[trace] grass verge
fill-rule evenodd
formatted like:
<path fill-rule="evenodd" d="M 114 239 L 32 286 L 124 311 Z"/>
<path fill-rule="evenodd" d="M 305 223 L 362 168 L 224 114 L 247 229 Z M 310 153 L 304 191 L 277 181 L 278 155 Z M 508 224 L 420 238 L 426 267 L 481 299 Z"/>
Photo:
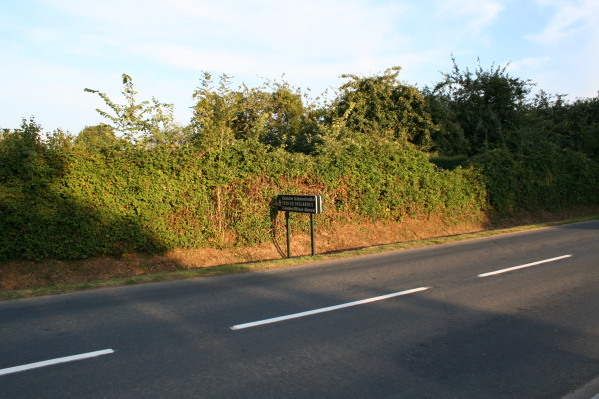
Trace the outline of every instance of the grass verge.
<path fill-rule="evenodd" d="M 543 228 L 599 219 L 599 215 L 595 215 L 554 222 L 539 223 L 507 228 L 497 229 L 478 232 L 391 244 L 381 245 L 309 256 L 296 257 L 285 259 L 245 263 L 229 264 L 202 268 L 181 270 L 173 272 L 100 280 L 76 284 L 67 284 L 36 288 L 17 290 L 0 291 L 0 301 L 61 294 L 92 289 L 152 283 L 227 275 L 283 268 L 319 261 L 323 261 L 362 255 L 368 255 L 398 250 L 444 244 L 478 238 L 482 238 L 505 234 L 528 231 Z"/>

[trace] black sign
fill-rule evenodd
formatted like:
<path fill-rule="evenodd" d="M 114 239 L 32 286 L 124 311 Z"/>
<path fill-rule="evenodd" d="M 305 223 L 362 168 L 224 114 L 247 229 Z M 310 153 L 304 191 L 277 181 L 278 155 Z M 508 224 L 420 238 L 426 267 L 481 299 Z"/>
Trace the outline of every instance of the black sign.
<path fill-rule="evenodd" d="M 322 203 L 320 195 L 279 195 L 277 198 L 277 210 L 291 212 L 310 213 L 314 214 L 318 213 L 322 213 Z"/>

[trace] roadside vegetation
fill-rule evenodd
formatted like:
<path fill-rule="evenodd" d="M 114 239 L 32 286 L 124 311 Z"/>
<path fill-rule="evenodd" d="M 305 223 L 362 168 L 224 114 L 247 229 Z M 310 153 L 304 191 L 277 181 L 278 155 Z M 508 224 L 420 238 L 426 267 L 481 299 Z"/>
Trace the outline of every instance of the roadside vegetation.
<path fill-rule="evenodd" d="M 454 68 L 433 87 L 418 88 L 400 80 L 400 67 L 391 68 L 375 76 L 344 75 L 345 81 L 331 101 L 310 100 L 301 90 L 283 82 L 266 81 L 261 88 L 232 87 L 229 76 L 203 75 L 194 93 L 195 104 L 190 122 L 182 127 L 173 120 L 173 106 L 156 100 L 138 101 L 131 76 L 123 75 L 124 104 L 119 104 L 98 90 L 85 90 L 104 99 L 106 124 L 87 127 L 76 135 L 63 131 L 45 132 L 33 119 L 24 119 L 20 128 L 0 130 L 0 266 L 13 261 L 77 260 L 105 255 L 162 254 L 175 250 L 210 248 L 221 250 L 277 244 L 277 231 L 282 225 L 270 203 L 277 194 L 322 194 L 325 212 L 318 217 L 319 232 L 333 232 L 356 223 L 389 223 L 396 227 L 406 220 L 433 220 L 449 225 L 483 220 L 493 226 L 516 216 L 599 208 L 599 97 L 568 100 L 565 95 L 534 92 L 534 83 L 509 75 L 505 66 L 461 70 L 454 59 Z M 307 231 L 307 218 L 293 218 L 293 232 Z"/>

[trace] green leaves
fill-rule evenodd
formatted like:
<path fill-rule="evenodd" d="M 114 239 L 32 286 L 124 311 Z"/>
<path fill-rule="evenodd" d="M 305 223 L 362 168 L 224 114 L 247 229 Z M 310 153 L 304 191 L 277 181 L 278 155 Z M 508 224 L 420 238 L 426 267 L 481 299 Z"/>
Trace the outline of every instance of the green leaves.
<path fill-rule="evenodd" d="M 438 121 L 442 130 L 451 130 L 455 138 L 462 134 L 466 141 L 468 155 L 472 156 L 490 149 L 506 147 L 510 134 L 522 126 L 522 118 L 527 96 L 530 92 L 532 85 L 530 81 L 511 77 L 507 71 L 507 65 L 503 67 L 491 66 L 490 70 L 485 70 L 479 65 L 473 73 L 469 69 L 461 70 L 452 56 L 453 68 L 451 73 L 444 74 L 444 81 L 436 85 L 431 94 L 437 98 L 430 98 L 435 105 L 430 109 L 434 112 L 433 118 Z M 442 143 L 447 154 L 454 155 L 459 153 L 459 148 L 452 148 L 451 143 Z M 458 141 L 454 144 L 462 148 L 462 143 Z M 457 126 L 461 132 L 456 131 Z"/>
<path fill-rule="evenodd" d="M 154 98 L 150 101 L 137 102 L 136 96 L 138 93 L 134 90 L 132 78 L 126 74 L 122 74 L 122 80 L 124 87 L 123 95 L 127 104 L 122 105 L 114 103 L 107 94 L 87 88 L 83 91 L 99 95 L 114 113 L 114 115 L 99 109 L 95 110 L 110 121 L 116 131 L 121 133 L 126 141 L 133 144 L 152 145 L 168 142 L 175 142 L 179 135 L 181 128 L 174 123 L 174 108 L 173 104 L 160 103 Z"/>
<path fill-rule="evenodd" d="M 339 131 L 339 123 L 343 121 L 343 126 L 354 132 L 389 140 L 406 141 L 419 145 L 424 150 L 431 145 L 431 135 L 436 128 L 428 112 L 424 98 L 419 90 L 404 83 L 399 82 L 397 78 L 401 67 L 394 67 L 386 70 L 381 76 L 361 77 L 353 75 L 343 75 L 342 77 L 351 79 L 340 88 L 340 93 L 330 110 L 330 119 L 335 130 Z"/>
<path fill-rule="evenodd" d="M 271 240 L 278 221 L 270 206 L 272 198 L 281 193 L 322 194 L 326 209 L 319 222 L 322 227 L 354 220 L 381 221 L 435 215 L 461 221 L 491 210 L 505 216 L 521 210 L 532 211 L 598 203 L 599 191 L 598 99 L 582 99 L 569 104 L 560 96 L 541 95 L 526 104 L 530 83 L 508 76 L 505 68 L 462 72 L 454 63 L 454 69 L 436 89 L 419 90 L 398 80 L 399 67 L 389 69 L 379 76 L 361 77 L 350 74 L 332 103 L 318 106 L 289 84 L 268 81 L 259 88 L 231 88 L 231 78 L 224 74 L 216 81 L 206 72 L 194 94 L 195 104 L 191 123 L 182 129 L 173 122 L 172 106 L 155 100 L 138 102 L 131 77 L 123 74 L 125 104 L 119 105 L 98 90 L 85 90 L 101 97 L 111 111 L 98 111 L 112 123 L 87 127 L 75 138 L 59 130 L 46 135 L 32 117 L 17 129 L 0 130 L 0 259 L 83 258 L 100 254 L 121 254 L 131 251 L 155 253 L 177 248 L 226 247 L 261 244 Z M 300 217 L 292 227 L 305 227 Z"/>
<path fill-rule="evenodd" d="M 220 153 L 199 150 L 191 146 L 175 147 L 158 146 L 144 149 L 124 148 L 117 151 L 100 151 L 82 146 L 66 147 L 52 155 L 58 160 L 44 164 L 43 180 L 40 173 L 30 178 L 28 174 L 13 175 L 11 181 L 0 184 L 0 228 L 4 235 L 0 242 L 0 259 L 83 258 L 100 254 L 121 254 L 132 251 L 154 253 L 176 248 L 210 247 L 228 247 L 263 243 L 270 241 L 273 222 L 270 206 L 271 199 L 280 193 L 313 193 L 323 195 L 327 207 L 319 222 L 321 226 L 348 219 L 398 220 L 407 215 L 425 215 L 431 212 L 445 213 L 451 208 L 452 215 L 481 211 L 472 205 L 472 197 L 480 204 L 481 198 L 462 194 L 481 191 L 478 180 L 438 170 L 412 145 L 372 139 L 357 141 L 347 140 L 340 141 L 337 146 L 313 156 L 272 148 L 254 140 L 235 140 Z M 53 160 L 41 142 L 42 160 Z M 445 178 L 453 179 L 449 186 L 445 185 Z"/>
<path fill-rule="evenodd" d="M 312 106 L 304 104 L 305 96 L 298 90 L 285 83 L 267 81 L 260 87 L 251 89 L 244 85 L 235 90 L 231 88 L 230 78 L 227 74 L 221 76 L 218 83 L 214 82 L 211 74 L 205 72 L 201 85 L 194 93 L 194 98 L 197 102 L 195 106 L 192 121 L 194 143 L 204 149 L 211 149 L 221 151 L 235 140 L 256 140 L 268 146 L 287 149 L 292 152 L 310 153 L 314 148 L 320 129 L 316 120 L 319 114 Z"/>

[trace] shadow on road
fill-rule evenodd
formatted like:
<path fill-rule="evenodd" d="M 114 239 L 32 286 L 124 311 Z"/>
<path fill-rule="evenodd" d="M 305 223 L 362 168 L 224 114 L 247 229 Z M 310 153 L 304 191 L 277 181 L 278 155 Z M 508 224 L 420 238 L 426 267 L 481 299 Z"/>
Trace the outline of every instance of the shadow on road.
<path fill-rule="evenodd" d="M 142 394 L 146 397 L 267 398 L 271 397 L 330 398 L 559 398 L 599 373 L 599 343 L 596 327 L 575 312 L 569 314 L 566 309 L 577 309 L 578 296 L 566 297 L 564 301 L 548 300 L 548 313 L 540 307 L 524 303 L 520 308 L 493 312 L 476 303 L 471 306 L 455 304 L 450 298 L 464 288 L 438 289 L 375 303 L 239 331 L 229 330 L 234 325 L 334 305 L 386 293 L 368 281 L 331 283 L 330 294 L 323 294 L 318 281 L 332 271 L 319 269 L 307 271 L 299 282 L 285 273 L 267 273 L 112 289 L 0 304 L 0 316 L 4 321 L 0 336 L 7 359 L 22 358 L 23 363 L 35 360 L 10 352 L 20 338 L 9 333 L 20 326 L 29 325 L 35 337 L 29 353 L 47 352 L 47 348 L 67 346 L 74 352 L 109 347 L 117 350 L 117 355 L 105 359 L 98 372 L 110 374 L 110 381 L 90 376 L 90 381 L 68 388 L 55 382 L 74 372 L 86 376 L 93 371 L 82 371 L 75 365 L 61 367 L 52 373 L 18 374 L 3 381 L 4 393 L 0 397 L 10 397 L 24 386 L 61 396 L 68 394 L 89 397 L 99 393 L 109 397 L 127 397 L 122 392 Z M 503 301 L 501 297 L 487 299 L 487 304 Z M 14 365 L 0 361 L 0 368 Z"/>

